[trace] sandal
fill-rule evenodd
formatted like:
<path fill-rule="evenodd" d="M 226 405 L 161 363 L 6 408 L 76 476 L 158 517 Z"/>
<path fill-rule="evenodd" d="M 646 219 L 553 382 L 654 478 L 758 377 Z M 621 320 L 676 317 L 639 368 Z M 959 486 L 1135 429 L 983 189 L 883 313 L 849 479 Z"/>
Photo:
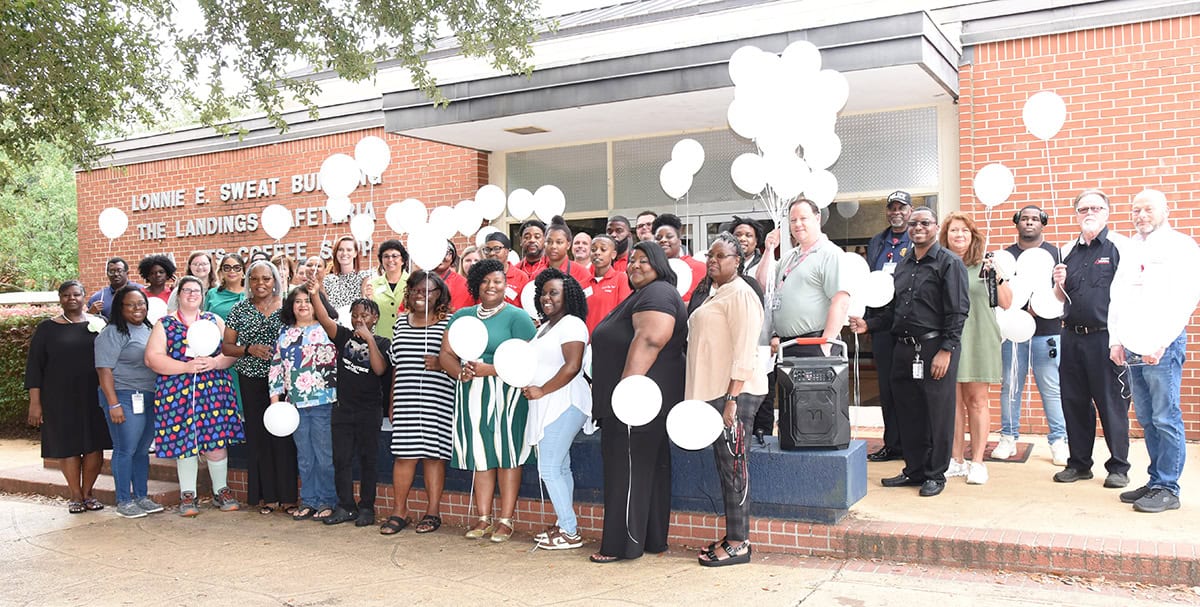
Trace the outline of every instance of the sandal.
<path fill-rule="evenodd" d="M 81 501 L 70 501 L 68 504 L 68 512 L 71 514 L 77 514 L 85 512 L 86 509 L 84 503 Z"/>
<path fill-rule="evenodd" d="M 84 499 L 82 503 L 86 511 L 98 511 L 103 509 L 106 507 L 99 500 L 94 497 L 89 497 Z"/>
<path fill-rule="evenodd" d="M 296 510 L 292 515 L 293 520 L 299 521 L 313 518 L 317 511 L 313 508 L 308 506 L 303 506 Z"/>
<path fill-rule="evenodd" d="M 398 533 L 409 525 L 408 521 L 406 518 L 395 516 L 389 516 L 385 522 L 380 527 L 379 533 L 382 535 L 393 535 Z"/>
<path fill-rule="evenodd" d="M 467 539 L 480 539 L 494 531 L 494 527 L 490 515 L 486 515 L 479 517 L 474 527 L 468 530 L 463 536 Z"/>
<path fill-rule="evenodd" d="M 592 563 L 603 564 L 607 564 L 616 562 L 623 559 L 620 558 L 622 557 L 605 555 L 598 552 L 593 554 L 588 558 Z"/>
<path fill-rule="evenodd" d="M 429 533 L 437 531 L 442 526 L 442 521 L 440 516 L 432 515 L 426 515 L 417 523 L 415 530 L 416 533 L 421 534 Z"/>
<path fill-rule="evenodd" d="M 288 505 L 281 507 L 284 513 L 289 516 L 294 516 L 299 510 L 298 506 L 294 505 Z"/>
<path fill-rule="evenodd" d="M 740 564 L 749 563 L 751 558 L 752 548 L 748 540 L 742 542 L 736 546 L 732 546 L 725 540 L 721 540 L 720 549 L 726 554 L 725 558 L 718 558 L 716 550 L 709 550 L 702 552 L 698 559 L 700 565 L 708 567 L 719 567 Z"/>
<path fill-rule="evenodd" d="M 334 508 L 325 507 L 316 512 L 312 517 L 314 521 L 324 522 L 332 518 L 334 514 Z"/>
<path fill-rule="evenodd" d="M 272 505 L 264 504 L 259 507 L 259 513 L 263 515 L 267 515 L 271 514 L 276 510 Z"/>
<path fill-rule="evenodd" d="M 494 543 L 502 543 L 508 541 L 514 533 L 513 523 L 511 518 L 500 517 L 496 519 L 496 523 L 493 530 L 490 540 Z M 508 531 L 501 531 L 502 528 Z"/>

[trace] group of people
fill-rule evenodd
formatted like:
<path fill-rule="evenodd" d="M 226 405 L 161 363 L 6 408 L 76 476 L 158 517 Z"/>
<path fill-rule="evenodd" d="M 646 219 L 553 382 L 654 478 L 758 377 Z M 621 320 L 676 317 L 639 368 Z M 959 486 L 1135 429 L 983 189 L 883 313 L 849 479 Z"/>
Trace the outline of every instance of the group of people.
<path fill-rule="evenodd" d="M 1151 461 L 1145 486 L 1120 493 L 1119 499 L 1141 512 L 1161 512 L 1179 507 L 1179 477 L 1184 465 L 1185 439 L 1179 396 L 1187 326 L 1200 298 L 1200 286 L 1178 279 L 1200 260 L 1200 246 L 1170 226 L 1168 198 L 1160 191 L 1147 189 L 1132 197 L 1130 218 L 1137 233 L 1128 239 L 1108 230 L 1110 202 L 1104 191 L 1083 190 L 1073 201 L 1080 234 L 1060 249 L 1046 242 L 1042 232 L 1051 217 L 1038 206 L 1028 205 L 1012 216 L 1019 238 L 1005 249 L 1015 258 L 1032 249 L 1044 249 L 1056 264 L 1046 286 L 1065 307 L 1061 318 L 1036 317 L 1034 336 L 1021 344 L 1002 339 L 992 307 L 1010 307 L 1014 293 L 983 250 L 985 240 L 970 216 L 953 211 L 941 219 L 928 207 L 913 208 L 907 192 L 892 193 L 887 204 L 888 227 L 869 241 L 867 260 L 872 269 L 894 274 L 895 297 L 888 306 L 848 320 L 852 332 L 871 333 L 885 422 L 884 445 L 867 457 L 872 461 L 905 460 L 901 474 L 881 480 L 884 487 L 919 486 L 921 496 L 939 495 L 949 477 L 964 476 L 970 485 L 988 482 L 984 459 L 990 424 L 988 386 L 1001 383 L 1000 439 L 991 456 L 1002 461 L 1016 455 L 1025 379 L 1032 368 L 1049 428 L 1052 461 L 1063 467 L 1052 479 L 1063 484 L 1091 479 L 1097 415 L 1109 450 L 1104 487 L 1118 489 L 1129 486 L 1129 409 L 1131 397 Z M 1160 330 L 1135 345 L 1123 344 L 1120 336 L 1145 333 L 1134 323 L 1149 317 Z M 965 452 L 964 432 L 970 435 L 970 453 Z"/>

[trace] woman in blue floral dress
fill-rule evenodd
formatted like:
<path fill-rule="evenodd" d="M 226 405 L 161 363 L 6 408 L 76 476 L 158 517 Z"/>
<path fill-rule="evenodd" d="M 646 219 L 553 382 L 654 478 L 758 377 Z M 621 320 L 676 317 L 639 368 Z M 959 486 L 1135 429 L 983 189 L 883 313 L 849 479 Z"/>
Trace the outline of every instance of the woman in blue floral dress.
<path fill-rule="evenodd" d="M 224 331 L 223 321 L 213 313 L 200 311 L 204 296 L 203 285 L 196 277 L 186 276 L 180 279 L 168 303 L 169 312 L 153 328 L 146 347 L 146 365 L 158 374 L 154 399 L 155 423 L 155 447 L 157 458 L 176 458 L 181 497 L 179 511 L 182 516 L 198 516 L 196 485 L 200 452 L 205 456 L 214 492 L 213 503 L 223 511 L 237 510 L 240 506 L 227 485 L 227 446 L 244 442 L 244 432 L 238 413 L 232 378 L 228 369 L 236 360 L 221 354 L 219 344 L 210 352 L 192 352 L 188 346 L 188 327 L 203 319 L 215 324 L 219 333 Z"/>

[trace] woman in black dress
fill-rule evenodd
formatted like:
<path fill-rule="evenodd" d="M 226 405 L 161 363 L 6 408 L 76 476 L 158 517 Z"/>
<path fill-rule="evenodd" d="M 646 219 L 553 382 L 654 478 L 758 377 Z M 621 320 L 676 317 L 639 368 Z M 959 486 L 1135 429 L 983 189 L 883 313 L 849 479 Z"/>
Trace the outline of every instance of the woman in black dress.
<path fill-rule="evenodd" d="M 105 323 L 99 318 L 85 313 L 86 292 L 79 281 L 69 280 L 57 289 L 62 313 L 42 322 L 34 332 L 27 360 L 25 383 L 30 398 L 28 420 L 31 425 L 41 428 L 41 454 L 43 458 L 58 459 L 70 491 L 69 513 L 78 513 L 103 509 L 103 505 L 93 496 L 93 488 L 102 466 L 103 450 L 113 448 L 106 420 L 98 401 L 98 377 L 95 370 L 94 340 Z"/>
<path fill-rule="evenodd" d="M 600 550 L 591 556 L 592 562 L 605 563 L 640 557 L 644 552 L 659 553 L 666 551 L 669 525 L 671 481 L 670 450 L 665 421 L 670 408 L 683 399 L 685 371 L 684 354 L 686 348 L 687 318 L 684 304 L 675 286 L 676 278 L 662 249 L 650 241 L 634 245 L 627 270 L 633 293 L 604 318 L 592 334 L 593 362 L 593 415 L 601 427 L 601 447 L 604 475 L 604 527 Z M 633 375 L 644 375 L 655 381 L 661 392 L 661 410 L 649 424 L 632 428 L 621 422 L 613 413 L 612 400 L 613 390 L 622 379 Z"/>

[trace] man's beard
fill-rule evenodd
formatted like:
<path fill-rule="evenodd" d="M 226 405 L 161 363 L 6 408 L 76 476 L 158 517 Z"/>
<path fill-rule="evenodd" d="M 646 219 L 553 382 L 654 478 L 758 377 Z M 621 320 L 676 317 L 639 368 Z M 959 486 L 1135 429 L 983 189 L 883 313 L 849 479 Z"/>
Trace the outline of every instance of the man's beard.
<path fill-rule="evenodd" d="M 617 251 L 618 255 L 622 255 L 625 254 L 629 247 L 630 243 L 630 236 L 616 243 Z"/>

